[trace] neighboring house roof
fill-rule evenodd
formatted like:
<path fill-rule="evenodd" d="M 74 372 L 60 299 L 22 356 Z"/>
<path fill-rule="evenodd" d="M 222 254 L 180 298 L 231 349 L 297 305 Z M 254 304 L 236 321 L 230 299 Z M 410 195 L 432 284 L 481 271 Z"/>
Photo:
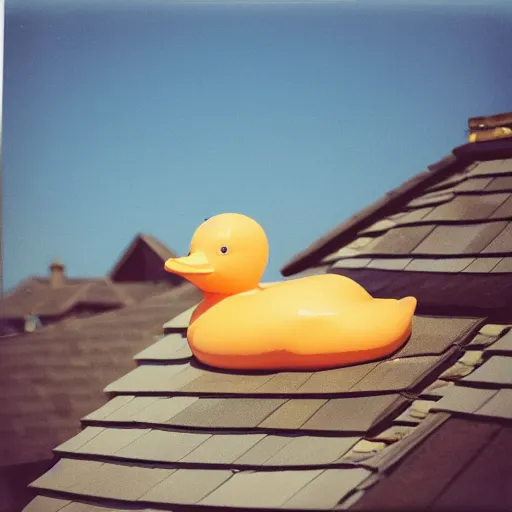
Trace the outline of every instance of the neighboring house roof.
<path fill-rule="evenodd" d="M 230 372 L 204 367 L 193 359 L 184 337 L 191 310 L 166 324 L 167 336 L 137 355 L 138 367 L 105 388 L 113 399 L 83 419 L 83 432 L 56 448 L 61 461 L 31 485 L 40 493 L 25 511 L 120 510 L 180 510 L 197 505 L 225 510 L 232 508 L 329 510 L 335 508 L 408 509 L 438 507 L 498 509 L 512 503 L 510 463 L 512 394 L 512 268 L 509 263 L 512 257 L 512 143 L 502 140 L 458 147 L 452 156 L 418 176 L 350 220 L 295 259 L 285 272 L 336 272 L 354 278 L 376 296 L 397 297 L 412 294 L 419 299 L 411 338 L 403 348 L 385 360 L 319 372 Z"/>
<path fill-rule="evenodd" d="M 174 253 L 155 238 L 149 235 L 140 234 L 136 236 L 117 264 L 109 277 L 83 279 L 65 278 L 60 286 L 52 287 L 50 278 L 34 277 L 25 280 L 3 298 L 0 304 L 0 317 L 16 319 L 31 314 L 43 317 L 59 317 L 77 306 L 99 306 L 106 309 L 123 307 L 134 304 L 144 298 L 169 288 L 173 284 L 179 284 L 180 280 L 167 278 L 162 265 L 168 257 L 173 257 Z M 117 282 L 117 275 L 132 274 L 132 279 Z M 139 267 L 141 274 L 134 276 L 130 269 L 130 265 Z M 151 273 L 156 267 L 156 276 L 145 276 L 143 272 L 147 267 Z M 136 259 L 137 249 L 141 255 Z M 151 258 L 147 263 L 143 260 Z"/>
<path fill-rule="evenodd" d="M 199 293 L 193 285 L 186 284 L 177 288 L 157 294 L 136 305 L 84 319 L 75 319 L 43 329 L 34 333 L 8 338 L 0 342 L 0 409 L 3 413 L 0 428 L 0 467 L 52 458 L 52 448 L 79 430 L 79 418 L 106 402 L 106 398 L 102 393 L 103 387 L 133 368 L 133 354 L 149 345 L 156 335 L 163 332 L 161 324 L 171 315 L 180 313 L 198 300 Z"/>

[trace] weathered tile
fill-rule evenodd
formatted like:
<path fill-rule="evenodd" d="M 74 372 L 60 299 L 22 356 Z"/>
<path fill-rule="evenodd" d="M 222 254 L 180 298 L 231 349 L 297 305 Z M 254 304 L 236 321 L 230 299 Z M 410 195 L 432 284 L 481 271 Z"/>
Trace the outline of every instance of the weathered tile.
<path fill-rule="evenodd" d="M 509 198 L 501 204 L 499 208 L 494 212 L 490 218 L 503 219 L 508 219 L 512 218 L 512 196 L 511 198 L 509 193 L 505 195 Z"/>
<path fill-rule="evenodd" d="M 171 330 L 187 330 L 192 315 L 197 306 L 198 305 L 193 306 L 164 324 L 164 332 Z"/>
<path fill-rule="evenodd" d="M 376 222 L 361 232 L 363 234 L 370 233 L 374 233 L 382 231 L 386 231 L 396 226 L 396 222 L 388 218 L 389 219 L 383 219 Z"/>
<path fill-rule="evenodd" d="M 280 372 L 270 378 L 267 382 L 257 389 L 257 393 L 294 393 L 314 374 L 311 372 Z"/>
<path fill-rule="evenodd" d="M 508 255 L 512 254 L 512 223 L 508 223 L 502 230 L 493 237 L 492 242 L 490 239 L 487 246 L 482 250 L 482 254 L 489 253 L 504 253 Z M 503 224 L 501 221 L 496 224 Z"/>
<path fill-rule="evenodd" d="M 237 473 L 217 489 L 198 503 L 204 505 L 227 507 L 246 507 L 249 502 L 254 509 L 260 507 L 265 508 L 280 507 L 308 483 L 321 474 L 322 470 L 306 470 L 301 471 L 257 472 L 243 472 Z"/>
<path fill-rule="evenodd" d="M 372 237 L 358 237 L 347 245 L 346 247 L 350 249 L 359 250 L 365 247 L 375 239 Z"/>
<path fill-rule="evenodd" d="M 483 322 L 483 319 L 473 318 L 468 318 L 421 316 L 414 316 L 412 332 L 411 336 L 407 343 L 395 354 L 394 358 L 401 358 L 415 356 L 441 354 L 454 344 L 465 344 Z"/>
<path fill-rule="evenodd" d="M 175 462 L 179 461 L 211 437 L 211 434 L 197 433 L 176 432 L 161 430 L 152 430 L 129 445 L 116 452 L 116 456 L 145 461 L 164 462 Z"/>
<path fill-rule="evenodd" d="M 195 504 L 197 503 L 232 477 L 232 472 L 228 470 L 203 470 L 179 469 L 166 479 L 147 492 L 140 500 L 143 501 L 174 504 Z"/>
<path fill-rule="evenodd" d="M 149 432 L 149 429 L 123 428 L 107 428 L 84 445 L 76 449 L 77 453 L 108 455 L 113 455 L 118 451 L 132 443 Z"/>
<path fill-rule="evenodd" d="M 242 465 L 261 466 L 274 455 L 292 441 L 296 438 L 289 436 L 267 435 L 260 441 L 246 452 L 240 457 L 233 462 L 238 465 Z"/>
<path fill-rule="evenodd" d="M 419 208 L 412 210 L 408 212 L 404 212 L 404 215 L 398 219 L 398 225 L 408 224 L 412 224 L 424 219 L 424 217 L 434 210 L 434 206 L 428 206 L 430 207 Z"/>
<path fill-rule="evenodd" d="M 492 353 L 497 352 L 505 354 L 510 355 L 512 354 L 512 330 L 511 330 L 492 345 L 486 349 L 486 353 Z M 512 368 L 512 360 L 511 362 L 511 370 Z"/>
<path fill-rule="evenodd" d="M 510 326 L 506 324 L 495 324 L 487 323 L 483 325 L 479 332 L 484 336 L 497 337 L 502 336 L 505 332 Z"/>
<path fill-rule="evenodd" d="M 471 264 L 463 270 L 463 272 L 472 273 L 488 273 L 492 271 L 500 262 L 502 258 L 475 258 Z"/>
<path fill-rule="evenodd" d="M 454 385 L 454 381 L 446 380 L 439 379 L 435 381 L 421 392 L 420 397 L 430 399 L 445 396 L 449 392 L 450 388 Z"/>
<path fill-rule="evenodd" d="M 415 254 L 423 254 L 450 255 L 479 253 L 484 250 L 506 226 L 506 222 L 494 222 L 459 226 L 451 226 L 444 225 L 438 226 L 418 245 L 411 251 Z"/>
<path fill-rule="evenodd" d="M 133 359 L 141 361 L 148 360 L 170 361 L 186 359 L 192 357 L 192 355 L 186 338 L 176 333 L 174 334 L 170 334 L 164 337 L 144 350 L 135 355 Z"/>
<path fill-rule="evenodd" d="M 153 392 L 172 391 L 174 388 L 172 383 L 175 377 L 182 371 L 190 366 L 186 364 L 171 364 L 169 365 L 143 365 L 138 367 L 106 387 L 104 392 L 117 392 L 128 393 Z"/>
<path fill-rule="evenodd" d="M 436 401 L 420 399 L 414 401 L 402 414 L 395 419 L 396 422 L 402 422 L 410 424 L 417 424 L 421 422 L 427 415 L 434 405 L 435 407 Z"/>
<path fill-rule="evenodd" d="M 290 399 L 264 420 L 258 427 L 272 429 L 298 429 L 328 401 L 324 399 Z"/>
<path fill-rule="evenodd" d="M 371 258 L 348 258 L 344 259 L 340 259 L 333 264 L 332 268 L 364 268 L 371 262 Z"/>
<path fill-rule="evenodd" d="M 501 177 L 497 177 L 493 178 L 488 186 L 486 186 L 485 191 L 512 191 L 512 176 L 505 176 Z"/>
<path fill-rule="evenodd" d="M 135 422 L 155 424 L 165 423 L 176 415 L 190 406 L 199 399 L 196 397 L 191 397 L 181 396 L 183 397 L 161 398 L 148 406 L 140 410 L 130 418 Z"/>
<path fill-rule="evenodd" d="M 315 509 L 327 510 L 333 508 L 372 473 L 364 468 L 354 468 L 352 469 L 330 469 L 325 471 L 305 486 L 284 504 L 284 508 L 297 509 Z"/>
<path fill-rule="evenodd" d="M 382 239 L 375 244 L 371 244 L 363 250 L 365 254 L 394 254 L 398 255 L 409 254 L 433 231 L 435 226 L 425 225 L 419 226 L 403 227 L 394 229 L 385 234 Z"/>
<path fill-rule="evenodd" d="M 58 512 L 71 502 L 68 500 L 42 496 L 36 496 L 23 510 L 22 512 Z"/>
<path fill-rule="evenodd" d="M 419 208 L 427 206 L 434 206 L 445 203 L 451 200 L 455 195 L 451 192 L 436 192 L 438 193 L 426 194 L 415 199 L 409 202 L 407 206 L 410 208 Z"/>
<path fill-rule="evenodd" d="M 189 407 L 171 419 L 167 423 L 173 425 L 190 426 L 208 428 L 255 428 L 268 416 L 287 400 L 281 399 L 241 399 L 231 398 L 229 399 L 200 399 Z"/>
<path fill-rule="evenodd" d="M 493 273 L 512 273 L 512 258 L 510 257 L 505 257 L 490 271 Z"/>
<path fill-rule="evenodd" d="M 215 464 L 228 464 L 232 463 L 253 447 L 266 436 L 263 434 L 237 434 L 230 435 L 216 434 L 200 445 L 181 460 L 181 462 L 188 463 Z"/>
<path fill-rule="evenodd" d="M 366 438 L 371 441 L 378 442 L 393 443 L 399 441 L 404 438 L 412 432 L 414 427 L 412 426 L 392 425 L 381 432 L 372 436 Z"/>
<path fill-rule="evenodd" d="M 328 437 L 298 436 L 290 443 L 285 446 L 272 457 L 264 463 L 265 465 L 272 466 L 294 466 L 323 465 L 333 463 L 342 456 L 361 439 L 358 437 Z"/>
<path fill-rule="evenodd" d="M 410 389 L 420 382 L 426 375 L 430 373 L 443 362 L 444 359 L 437 356 L 419 356 L 415 357 L 389 360 L 380 363 L 366 376 L 350 389 L 351 392 L 390 391 L 402 391 Z M 446 357 L 450 354 L 449 350 L 446 354 Z"/>
<path fill-rule="evenodd" d="M 490 174 L 505 174 L 510 172 L 509 166 L 505 164 L 506 160 L 493 160 L 489 161 L 479 162 L 477 166 L 470 171 L 471 176 L 478 176 Z"/>
<path fill-rule="evenodd" d="M 376 367 L 378 363 L 373 362 L 336 369 L 323 371 L 314 373 L 297 391 L 302 394 L 311 393 L 341 393 L 349 391 L 354 385 L 362 379 L 372 370 Z"/>
<path fill-rule="evenodd" d="M 273 375 L 243 375 L 219 372 L 209 371 L 203 375 L 184 386 L 180 388 L 180 391 L 186 393 L 217 393 L 240 394 L 253 392 L 260 388 L 265 384 L 272 379 Z"/>
<path fill-rule="evenodd" d="M 443 221 L 454 220 L 458 221 L 467 220 L 483 220 L 491 217 L 495 219 L 494 213 L 508 198 L 509 194 L 501 194 L 462 195 L 454 197 L 451 201 L 437 207 L 422 220 L 429 221 Z"/>
<path fill-rule="evenodd" d="M 474 258 L 439 258 L 435 259 L 413 259 L 405 268 L 405 270 L 410 271 L 433 272 L 448 273 L 461 272 L 473 262 Z"/>
<path fill-rule="evenodd" d="M 99 409 L 87 415 L 82 419 L 89 420 L 99 420 L 103 419 L 114 412 L 122 407 L 132 400 L 133 400 L 134 396 L 126 395 L 121 396 L 117 396 L 112 399 Z"/>
<path fill-rule="evenodd" d="M 367 267 L 372 268 L 386 270 L 401 270 L 405 269 L 412 260 L 411 258 L 373 258 Z"/>
<path fill-rule="evenodd" d="M 471 192 L 482 191 L 490 185 L 494 178 L 474 178 L 472 179 L 468 179 L 463 181 L 455 186 L 454 189 L 455 192 Z"/>
<path fill-rule="evenodd" d="M 82 481 L 74 486 L 72 491 L 77 493 L 100 498 L 106 498 L 128 500 L 136 500 L 140 498 L 152 488 L 175 471 L 173 470 L 136 466 L 125 464 L 119 464 L 105 463 L 88 479 Z"/>
<path fill-rule="evenodd" d="M 408 402 L 403 396 L 393 394 L 375 396 L 342 398 L 330 400 L 322 407 L 307 421 L 301 427 L 302 430 L 336 431 L 345 432 L 366 432 L 382 420 L 387 417 L 394 415 L 399 408 Z"/>
<path fill-rule="evenodd" d="M 56 463 L 53 467 L 36 480 L 29 485 L 36 488 L 60 491 L 65 491 L 70 489 L 90 478 L 100 470 L 103 465 L 101 462 L 84 460 L 76 460 L 63 458 Z"/>
<path fill-rule="evenodd" d="M 512 358 L 505 356 L 493 356 L 473 372 L 462 379 L 465 382 L 488 384 L 495 387 L 506 386 L 512 386 Z"/>
<path fill-rule="evenodd" d="M 346 258 L 357 257 L 360 253 L 360 251 L 355 249 L 351 249 L 347 247 L 343 247 L 334 252 L 322 259 L 322 263 L 334 262 L 342 258 Z"/>
<path fill-rule="evenodd" d="M 492 397 L 481 406 L 475 413 L 478 415 L 503 418 L 512 419 L 512 389 L 501 389 L 494 393 Z"/>
<path fill-rule="evenodd" d="M 455 412 L 471 414 L 475 412 L 495 395 L 496 391 L 494 390 L 478 389 L 454 385 L 447 394 L 432 407 L 432 411 L 436 411 Z"/>
<path fill-rule="evenodd" d="M 75 451 L 87 443 L 92 439 L 105 430 L 101 427 L 89 426 L 91 427 L 87 427 L 78 434 L 55 448 L 56 451 L 71 452 Z"/>
<path fill-rule="evenodd" d="M 445 413 L 433 413 L 428 415 L 425 419 L 416 426 L 411 434 L 407 436 L 400 442 L 391 444 L 385 449 L 379 452 L 371 458 L 365 461 L 365 466 L 375 468 L 382 472 L 386 471 L 400 461 L 409 453 L 422 443 L 422 441 L 443 424 L 450 416 Z"/>
<path fill-rule="evenodd" d="M 159 397 L 135 397 L 125 405 L 106 416 L 103 420 L 105 422 L 112 422 L 121 421 L 119 422 L 133 421 L 133 417 L 146 408 L 160 401 Z"/>

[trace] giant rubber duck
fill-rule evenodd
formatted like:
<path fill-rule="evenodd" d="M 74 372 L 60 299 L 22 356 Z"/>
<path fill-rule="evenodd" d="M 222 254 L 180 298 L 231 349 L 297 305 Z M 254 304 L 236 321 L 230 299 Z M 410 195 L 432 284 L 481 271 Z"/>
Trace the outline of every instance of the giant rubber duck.
<path fill-rule="evenodd" d="M 411 333 L 413 316 L 417 303 L 414 297 L 399 299 L 375 299 L 361 286 L 349 278 L 331 273 L 266 284 L 260 282 L 268 261 L 269 245 L 265 232 L 256 221 L 244 215 L 229 213 L 211 217 L 201 224 L 193 235 L 188 256 L 168 259 L 165 263 L 165 270 L 181 276 L 198 287 L 203 293 L 203 300 L 193 312 L 187 332 L 187 337 L 192 353 L 204 364 L 218 368 L 237 370 L 319 370 L 375 360 L 389 355 L 404 345 Z"/>

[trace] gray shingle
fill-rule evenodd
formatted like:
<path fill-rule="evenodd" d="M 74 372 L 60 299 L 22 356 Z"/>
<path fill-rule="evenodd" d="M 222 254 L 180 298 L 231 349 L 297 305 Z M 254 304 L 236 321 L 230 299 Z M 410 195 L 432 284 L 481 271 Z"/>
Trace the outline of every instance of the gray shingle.
<path fill-rule="evenodd" d="M 81 447 L 102 432 L 105 428 L 92 426 L 91 427 L 87 427 L 78 434 L 55 448 L 56 451 L 74 451 Z"/>
<path fill-rule="evenodd" d="M 261 507 L 265 508 L 280 507 L 302 488 L 316 477 L 321 474 L 321 470 L 307 470 L 301 471 L 257 472 L 241 472 L 236 474 L 199 503 L 205 505 L 225 507 L 246 507 L 249 502 L 253 508 Z"/>
<path fill-rule="evenodd" d="M 281 436 L 275 435 L 267 435 L 260 441 L 235 461 L 236 465 L 242 465 L 261 466 L 279 451 L 294 440 L 294 437 Z"/>
<path fill-rule="evenodd" d="M 486 416 L 503 418 L 508 419 L 512 419 L 512 389 L 501 389 L 477 410 L 475 414 Z"/>
<path fill-rule="evenodd" d="M 266 436 L 263 434 L 248 434 L 228 435 L 216 434 L 203 443 L 197 448 L 184 457 L 182 462 L 190 463 L 213 464 L 228 464 L 232 463 L 253 447 Z"/>
<path fill-rule="evenodd" d="M 209 439 L 212 435 L 205 433 L 197 433 L 175 432 L 163 430 L 152 430 L 131 444 L 120 450 L 116 454 L 116 456 L 145 461 L 164 462 L 177 462 L 194 450 L 203 443 Z"/>
<path fill-rule="evenodd" d="M 109 428 L 104 430 L 88 442 L 75 450 L 78 453 L 92 454 L 109 455 L 113 455 L 118 451 L 132 443 L 149 432 L 149 429 L 115 428 Z"/>
<path fill-rule="evenodd" d="M 177 361 L 193 357 L 186 338 L 179 334 L 176 333 L 167 335 L 134 356 L 134 360 L 142 361 L 146 360 Z"/>
<path fill-rule="evenodd" d="M 290 399 L 269 416 L 259 425 L 261 428 L 278 429 L 298 429 L 326 403 L 327 399 Z"/>
<path fill-rule="evenodd" d="M 465 382 L 477 383 L 490 385 L 494 387 L 507 386 L 512 386 L 512 358 L 504 356 L 493 356 L 487 361 L 470 374 L 462 379 Z"/>
<path fill-rule="evenodd" d="M 282 405 L 287 400 L 283 399 L 241 399 L 234 398 L 230 399 L 200 399 L 189 407 L 177 415 L 166 423 L 178 426 L 190 426 L 206 428 L 255 428 L 268 416 Z"/>
<path fill-rule="evenodd" d="M 118 464 L 105 463 L 87 478 L 82 481 L 73 487 L 72 491 L 77 493 L 95 497 L 128 500 L 137 500 L 140 498 L 152 488 L 171 474 L 174 470 Z"/>
<path fill-rule="evenodd" d="M 494 390 L 489 390 L 470 388 L 456 385 L 451 387 L 451 388 L 432 409 L 432 411 L 436 411 L 457 412 L 470 414 L 474 413 L 495 395 L 496 391 Z"/>
<path fill-rule="evenodd" d="M 487 246 L 482 250 L 482 254 L 489 253 L 503 253 L 509 256 L 512 252 L 512 223 L 509 223 L 496 233 L 492 240 L 490 240 Z M 504 224 L 500 222 L 496 224 Z"/>
<path fill-rule="evenodd" d="M 437 207 L 422 220 L 429 221 L 441 221 L 454 220 L 458 221 L 467 220 L 483 220 L 489 218 L 508 199 L 509 194 L 482 194 L 477 196 L 473 195 L 469 196 L 464 195 L 454 197 L 451 201 Z"/>
<path fill-rule="evenodd" d="M 180 469 L 175 472 L 146 493 L 141 499 L 142 501 L 176 504 L 195 504 L 227 481 L 232 477 L 232 472 L 227 470 L 198 470 Z"/>
<path fill-rule="evenodd" d="M 333 431 L 362 432 L 366 432 L 384 418 L 388 416 L 395 415 L 397 409 L 407 403 L 406 399 L 399 395 L 392 394 L 375 396 L 331 399 L 322 407 L 307 421 L 302 425 L 301 429 L 306 430 Z"/>
<path fill-rule="evenodd" d="M 68 500 L 42 496 L 36 496 L 23 510 L 23 512 L 58 512 L 71 502 Z"/>
<path fill-rule="evenodd" d="M 489 347 L 486 349 L 486 353 L 493 353 L 497 352 L 505 354 L 512 354 L 512 330 L 511 330 L 499 339 Z M 512 367 L 512 360 L 511 362 L 511 369 Z"/>
<path fill-rule="evenodd" d="M 341 457 L 353 446 L 360 440 L 360 437 L 335 437 L 299 436 L 285 446 L 272 457 L 265 462 L 265 465 L 286 467 L 286 466 L 319 465 L 331 464 Z"/>
<path fill-rule="evenodd" d="M 412 251 L 413 254 L 458 255 L 477 253 L 484 250 L 506 226 L 506 222 L 494 222 L 492 223 L 486 223 L 458 226 L 448 226 L 442 225 L 438 226 L 418 245 Z"/>
<path fill-rule="evenodd" d="M 359 468 L 352 469 L 331 469 L 325 471 L 305 486 L 284 504 L 283 508 L 298 509 L 332 509 L 362 482 L 370 476 L 371 472 L 365 469 Z"/>
<path fill-rule="evenodd" d="M 179 331 L 184 331 L 187 329 L 192 315 L 198 304 L 196 304 L 182 313 L 172 319 L 164 324 L 164 331 L 167 332 L 176 330 Z"/>

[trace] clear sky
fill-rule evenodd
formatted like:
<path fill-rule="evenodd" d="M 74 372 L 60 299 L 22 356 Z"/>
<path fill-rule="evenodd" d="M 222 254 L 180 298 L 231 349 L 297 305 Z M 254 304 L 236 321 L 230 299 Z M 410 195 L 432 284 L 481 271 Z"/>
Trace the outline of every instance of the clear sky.
<path fill-rule="evenodd" d="M 188 244 L 197 225 L 213 214 L 236 211 L 253 217 L 262 224 L 270 239 L 271 257 L 265 279 L 278 279 L 280 267 L 292 256 L 346 218 L 465 142 L 467 117 L 512 110 L 512 9 L 488 0 L 484 8 L 463 6 L 468 2 L 434 2 L 406 7 L 407 2 L 344 1 L 339 3 L 234 5 L 210 2 L 134 1 L 6 0 L 3 149 L 4 167 L 4 256 L 6 289 L 31 274 L 45 275 L 51 258 L 61 258 L 72 277 L 105 275 L 137 232 L 151 233 L 180 254 L 188 252 Z"/>

